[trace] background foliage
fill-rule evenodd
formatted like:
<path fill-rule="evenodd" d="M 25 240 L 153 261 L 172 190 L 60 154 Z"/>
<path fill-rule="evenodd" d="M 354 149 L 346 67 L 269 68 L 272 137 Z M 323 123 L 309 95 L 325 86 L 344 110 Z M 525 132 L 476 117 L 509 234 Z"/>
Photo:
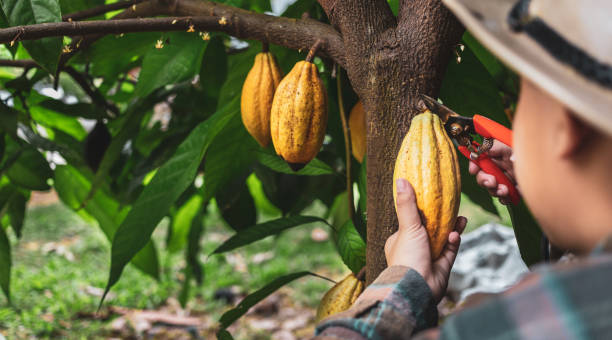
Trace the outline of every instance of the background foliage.
<path fill-rule="evenodd" d="M 191 286 L 204 282 L 202 253 L 207 259 L 302 225 L 318 223 L 331 231 L 339 256 L 351 271 L 358 272 L 365 263 L 365 180 L 365 166 L 352 159 L 353 178 L 358 215 L 350 221 L 346 191 L 345 151 L 336 84 L 330 63 L 314 58 L 329 95 L 329 122 L 326 140 L 317 158 L 295 174 L 270 148 L 262 149 L 243 128 L 239 111 L 240 94 L 243 81 L 262 45 L 255 41 L 239 42 L 224 34 L 211 33 L 208 41 L 199 32 L 145 33 L 106 36 L 72 57 L 66 66 L 58 70 L 58 60 L 69 38 L 51 38 L 0 46 L 0 59 L 34 59 L 40 67 L 28 68 L 0 67 L 0 286 L 10 303 L 11 243 L 7 235 L 10 227 L 17 238 L 21 237 L 27 202 L 31 191 L 55 189 L 63 203 L 87 221 L 95 221 L 112 246 L 107 291 L 120 280 L 125 266 L 130 264 L 155 280 L 166 280 L 160 271 L 160 252 L 183 253 L 185 258 L 182 303 L 188 299 Z M 457 59 L 450 62 L 440 95 L 441 101 L 463 115 L 483 114 L 510 126 L 508 113 L 513 110 L 517 96 L 517 77 L 466 32 L 463 47 L 457 49 Z M 114 1 L 102 0 L 1 0 L 0 27 L 60 21 L 62 15 Z M 284 284 L 308 274 L 309 267 L 298 273 L 284 273 L 260 288 L 240 305 L 221 318 L 222 329 L 228 326 L 252 304 Z M 204 255 L 200 241 L 207 238 L 207 215 L 212 204 L 235 234 Z M 462 159 L 464 197 L 493 214 L 501 214 L 489 195 L 467 173 L 467 162 Z M 539 259 L 539 236 L 532 220 L 521 217 L 518 223 L 526 232 L 520 242 L 525 261 L 532 263 Z M 281 15 L 297 18 L 307 11 L 315 20 L 328 21 L 315 0 L 298 0 Z M 270 47 L 285 74 L 307 53 L 274 46 Z M 270 1 L 228 0 L 224 3 L 258 12 L 271 11 Z M 358 99 L 341 71 L 344 106 L 347 113 Z M 170 221 L 165 241 L 150 239 L 162 219 Z M 322 206 L 317 216 L 307 216 L 303 211 L 315 202 Z M 72 76 L 75 72 L 83 77 L 88 91 Z M 389 3 L 397 12 L 397 0 Z"/>

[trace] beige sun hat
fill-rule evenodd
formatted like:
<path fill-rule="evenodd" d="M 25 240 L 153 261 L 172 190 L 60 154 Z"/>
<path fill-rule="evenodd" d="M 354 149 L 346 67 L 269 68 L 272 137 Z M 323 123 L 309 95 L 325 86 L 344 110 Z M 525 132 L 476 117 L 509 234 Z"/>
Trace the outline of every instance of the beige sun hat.
<path fill-rule="evenodd" d="M 612 0 L 442 0 L 446 5 L 478 40 L 509 66 L 566 105 L 584 120 L 612 135 Z"/>

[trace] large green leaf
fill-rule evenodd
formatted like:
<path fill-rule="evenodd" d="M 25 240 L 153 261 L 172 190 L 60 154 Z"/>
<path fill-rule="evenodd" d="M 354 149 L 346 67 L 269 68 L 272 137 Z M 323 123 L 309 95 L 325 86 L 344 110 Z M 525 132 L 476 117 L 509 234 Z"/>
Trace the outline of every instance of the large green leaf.
<path fill-rule="evenodd" d="M 98 223 L 100 228 L 103 232 L 109 241 L 111 241 L 118 227 L 127 214 L 128 208 L 122 206 L 107 193 L 107 190 L 98 190 L 83 210 L 79 210 L 81 203 L 90 190 L 92 174 L 90 173 L 85 174 L 71 166 L 58 166 L 55 171 L 55 183 L 54 187 L 63 203 L 74 210 L 89 217 L 93 217 Z M 157 279 L 159 278 L 159 265 L 156 251 L 153 243 L 149 241 L 146 245 L 131 262 L 134 266 L 146 274 Z"/>
<path fill-rule="evenodd" d="M 467 159 L 461 156 L 460 156 L 459 160 L 461 175 L 461 191 L 467 195 L 470 200 L 478 205 L 485 210 L 495 215 L 499 216 L 499 212 L 495 206 L 492 196 L 482 187 L 478 185 L 474 176 L 469 173 L 468 169 L 469 163 Z"/>
<path fill-rule="evenodd" d="M 299 215 L 274 220 L 255 225 L 245 229 L 235 234 L 214 250 L 211 254 L 217 254 L 227 252 L 265 238 L 269 236 L 278 234 L 283 231 L 298 226 L 315 222 L 321 222 L 327 224 L 327 221 L 319 217 L 311 216 L 300 216 Z"/>
<path fill-rule="evenodd" d="M 89 193 L 85 198 L 82 204 L 84 207 L 88 201 L 95 193 L 104 182 L 112 167 L 120 156 L 123 149 L 126 143 L 137 134 L 141 126 L 141 122 L 147 111 L 149 100 L 138 100 L 130 106 L 123 118 L 119 123 L 120 125 L 119 132 L 112 138 L 110 143 L 104 153 L 98 167 Z"/>
<path fill-rule="evenodd" d="M 205 157 L 204 174 L 204 197 L 206 201 L 215 195 L 218 189 L 224 186 L 237 177 L 245 175 L 251 165 L 255 162 L 256 156 L 253 150 L 258 148 L 258 144 L 251 137 L 243 126 L 240 115 L 235 115 L 217 136 L 211 144 Z M 240 109 L 236 106 L 235 110 Z"/>
<path fill-rule="evenodd" d="M 168 34 L 166 38 L 167 43 L 160 50 L 152 46 L 150 51 L 145 55 L 139 77 L 135 92 L 136 96 L 143 97 L 153 92 L 155 89 L 187 79 L 198 74 L 200 69 L 202 58 L 208 42 L 201 39 L 197 33 L 174 32 Z"/>
<path fill-rule="evenodd" d="M 157 39 L 159 39 L 159 33 L 155 32 L 143 32 L 141 33 L 133 33 L 122 35 L 110 35 L 100 39 L 81 53 L 75 56 L 73 60 L 82 63 L 91 63 L 91 75 L 98 77 L 102 77 L 111 81 L 115 81 L 120 73 L 126 72 L 137 65 L 133 62 L 141 58 L 154 46 Z M 117 56 L 119 52 L 121 57 Z"/>
<path fill-rule="evenodd" d="M 12 136 L 16 137 L 17 129 L 17 120 L 19 112 L 16 110 L 6 105 L 0 100 L 0 131 L 3 131 Z"/>
<path fill-rule="evenodd" d="M 69 14 L 91 8 L 105 3 L 105 0 L 59 0 L 61 11 L 63 15 Z"/>
<path fill-rule="evenodd" d="M 179 208 L 172 221 L 172 234 L 168 246 L 168 251 L 174 252 L 182 249 L 188 240 L 188 236 L 194 220 L 197 217 L 202 205 L 202 197 L 198 195 L 193 195 L 188 201 Z"/>
<path fill-rule="evenodd" d="M 488 117 L 506 126 L 510 126 L 510 123 L 504 111 L 504 107 L 495 81 L 484 66 L 476 57 L 469 47 L 466 47 L 461 56 L 460 64 L 453 60 L 449 63 L 440 93 L 440 97 L 445 105 L 462 115 L 467 116 L 478 114 Z"/>
<path fill-rule="evenodd" d="M 538 224 L 524 202 L 523 200 L 519 205 L 514 206 L 510 205 L 507 206 L 512 222 L 514 231 L 522 258 L 526 265 L 530 266 L 543 260 L 542 245 L 542 240 L 543 234 Z"/>
<path fill-rule="evenodd" d="M 276 155 L 266 150 L 261 149 L 259 150 L 255 150 L 258 159 L 260 163 L 275 171 L 282 173 L 298 175 L 313 176 L 336 174 L 335 173 L 332 168 L 327 164 L 316 158 L 307 163 L 305 167 L 298 171 L 293 171 L 286 162 Z"/>
<path fill-rule="evenodd" d="M 244 176 L 240 176 L 218 190 L 215 199 L 220 213 L 223 218 L 234 231 L 239 232 L 255 224 L 257 219 L 257 213 L 254 200 L 245 182 L 246 178 Z"/>
<path fill-rule="evenodd" d="M 4 0 L 0 2 L 3 10 L 7 17 L 8 21 L 11 26 L 39 24 L 44 23 L 61 22 L 61 12 L 58 0 Z M 58 37 L 49 37 L 36 40 L 23 41 L 22 43 L 34 60 L 50 73 L 54 74 L 57 68 L 62 47 L 62 38 Z"/>
<path fill-rule="evenodd" d="M 309 275 L 314 275 L 313 273 L 305 271 L 282 276 L 277 278 L 260 289 L 248 295 L 234 308 L 224 313 L 221 317 L 219 321 L 221 325 L 221 330 L 225 329 L 242 316 L 252 307 L 283 286 L 299 278 Z"/>
<path fill-rule="evenodd" d="M 22 229 L 25 217 L 26 204 L 28 199 L 29 194 L 28 192 L 28 196 L 18 190 L 16 190 L 8 203 L 8 211 L 9 219 L 11 226 L 15 233 L 18 238 L 20 238 L 22 234 Z"/>
<path fill-rule="evenodd" d="M 518 90 L 519 80 L 517 74 L 515 73 L 498 59 L 488 50 L 468 31 L 466 31 L 463 37 L 463 41 L 467 45 L 493 78 L 496 82 L 499 89 L 514 96 L 518 96 Z"/>
<path fill-rule="evenodd" d="M 349 218 L 341 227 L 337 232 L 336 241 L 336 245 L 339 253 L 343 261 L 351 271 L 356 274 L 365 266 L 366 260 L 366 245 L 365 243 L 355 228 L 351 220 Z"/>
<path fill-rule="evenodd" d="M 0 286 L 10 304 L 10 286 L 11 264 L 11 250 L 9 241 L 4 228 L 0 224 Z"/>
<path fill-rule="evenodd" d="M 216 335 L 217 336 L 217 340 L 234 340 L 234 339 L 231 334 L 226 329 L 222 329 L 218 331 Z"/>
<path fill-rule="evenodd" d="M 134 204 L 131 210 L 117 231 L 113 240 L 111 255 L 111 270 L 105 293 L 117 282 L 126 264 L 149 240 L 153 231 L 159 222 L 168 212 L 170 208 L 188 186 L 193 182 L 199 165 L 209 145 L 222 128 L 237 114 L 235 103 L 231 103 L 224 109 L 220 110 L 211 117 L 198 125 L 178 148 L 172 158 L 165 163 L 156 173 L 151 182 L 147 185 Z"/>
<path fill-rule="evenodd" d="M 53 175 L 53 172 L 43 155 L 31 146 L 23 150 L 15 163 L 7 170 L 6 175 L 10 178 L 12 182 L 29 190 L 37 190 L 41 191 L 48 190 L 50 187 L 47 182 Z"/>
<path fill-rule="evenodd" d="M 47 127 L 57 129 L 63 131 L 81 142 L 85 137 L 87 133 L 79 121 L 74 117 L 70 117 L 46 108 L 41 106 L 32 106 L 30 110 L 31 117 L 37 122 Z"/>

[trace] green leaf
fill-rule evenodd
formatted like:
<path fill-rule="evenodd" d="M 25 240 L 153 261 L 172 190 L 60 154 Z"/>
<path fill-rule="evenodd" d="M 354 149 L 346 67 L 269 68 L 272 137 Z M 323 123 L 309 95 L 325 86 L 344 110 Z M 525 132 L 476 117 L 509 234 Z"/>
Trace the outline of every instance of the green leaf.
<path fill-rule="evenodd" d="M 230 333 L 226 330 L 224 329 L 222 329 L 218 331 L 216 335 L 218 340 L 234 340 L 234 339 Z"/>
<path fill-rule="evenodd" d="M 162 49 L 157 49 L 152 46 L 150 51 L 145 55 L 136 88 L 135 95 L 139 97 L 144 97 L 153 92 L 155 89 L 184 80 L 194 76 L 199 73 L 202 58 L 208 42 L 203 41 L 196 33 L 175 32 L 167 34 L 167 42 Z"/>
<path fill-rule="evenodd" d="M 485 210 L 500 217 L 499 212 L 495 206 L 492 196 L 487 191 L 487 190 L 477 184 L 475 176 L 470 174 L 468 170 L 469 163 L 466 158 L 460 156 L 459 160 L 461 176 L 461 191 L 467 195 L 470 200 Z"/>
<path fill-rule="evenodd" d="M 332 168 L 327 164 L 316 158 L 306 164 L 306 166 L 297 172 L 292 170 L 285 161 L 276 155 L 270 152 L 262 150 L 255 150 L 258 159 L 260 163 L 277 172 L 296 175 L 313 176 L 336 174 L 335 173 Z"/>
<path fill-rule="evenodd" d="M 331 225 L 334 230 L 337 231 L 350 219 L 349 210 L 348 200 L 348 196 L 346 190 L 336 196 L 329 210 L 329 216 L 331 220 Z"/>
<path fill-rule="evenodd" d="M 516 73 L 505 65 L 488 50 L 468 31 L 466 31 L 462 40 L 467 45 L 493 78 L 497 84 L 498 88 L 506 92 L 515 96 L 518 96 L 518 91 L 519 79 Z"/>
<path fill-rule="evenodd" d="M 252 151 L 258 147 L 258 145 L 245 129 L 241 119 L 240 115 L 235 115 L 228 123 L 212 142 L 205 157 L 204 172 L 204 200 L 206 201 L 215 196 L 218 189 L 224 186 L 237 177 L 245 175 L 249 168 L 255 162 L 256 154 Z M 231 109 L 238 111 L 239 107 L 237 106 Z M 233 101 L 237 104 L 238 100 Z"/>
<path fill-rule="evenodd" d="M 255 305 L 283 286 L 299 278 L 309 275 L 314 275 L 312 272 L 303 271 L 282 276 L 277 278 L 260 289 L 248 295 L 234 308 L 224 313 L 221 317 L 219 321 L 221 325 L 221 329 L 225 329 L 242 316 L 253 306 Z"/>
<path fill-rule="evenodd" d="M 26 205 L 28 197 L 19 191 L 16 190 L 14 194 L 8 203 L 8 212 L 10 223 L 17 237 L 20 238 L 22 234 L 22 229 L 24 221 L 25 215 Z"/>
<path fill-rule="evenodd" d="M 24 149 L 15 163 L 7 170 L 6 174 L 13 183 L 30 190 L 44 191 L 49 189 L 50 187 L 47 182 L 53 175 L 53 172 L 43 155 L 35 149 L 29 146 L 28 148 Z"/>
<path fill-rule="evenodd" d="M 217 193 L 215 198 L 217 205 L 222 217 L 233 230 L 238 232 L 256 224 L 257 214 L 254 201 L 245 182 L 245 178 L 242 176 L 237 178 L 221 188 Z"/>
<path fill-rule="evenodd" d="M 209 42 L 205 52 L 200 71 L 200 83 L 208 98 L 216 102 L 221 93 L 221 89 L 227 77 L 228 69 L 228 60 L 222 36 L 213 36 Z"/>
<path fill-rule="evenodd" d="M 106 118 L 106 114 L 103 109 L 95 105 L 81 102 L 73 104 L 65 104 L 64 102 L 57 100 L 49 99 L 39 103 L 40 107 L 68 116 L 75 117 L 80 117 L 90 119 L 97 119 L 95 120 Z"/>
<path fill-rule="evenodd" d="M 154 46 L 156 41 L 161 36 L 156 32 L 144 32 L 140 33 L 132 33 L 124 35 L 110 35 L 102 38 L 73 58 L 74 60 L 84 64 L 91 63 L 91 75 L 97 77 L 102 77 L 107 80 L 115 81 L 121 73 L 129 71 L 129 69 L 135 66 L 135 61 L 140 59 Z M 117 56 L 119 52 L 121 57 Z"/>
<path fill-rule="evenodd" d="M 512 222 L 514 231 L 522 258 L 526 265 L 530 266 L 543 260 L 542 253 L 542 239 L 543 235 L 541 229 L 523 200 L 519 205 L 514 206 L 510 205 L 507 206 Z"/>
<path fill-rule="evenodd" d="M 327 221 L 321 218 L 313 216 L 300 216 L 298 215 L 274 220 L 255 225 L 240 231 L 232 236 L 212 252 L 211 255 L 227 252 L 265 238 L 269 236 L 278 234 L 283 231 L 291 228 L 309 223 L 320 222 L 327 224 Z"/>
<path fill-rule="evenodd" d="M 461 56 L 462 60 L 459 64 L 453 59 L 449 64 L 442 85 L 440 96 L 444 104 L 461 115 L 470 116 L 478 114 L 488 117 L 506 126 L 510 126 L 510 123 L 504 111 L 504 107 L 494 79 L 492 77 L 470 49 L 467 46 Z"/>
<path fill-rule="evenodd" d="M 193 182 L 199 165 L 208 147 L 214 138 L 237 112 L 230 109 L 235 107 L 235 103 L 229 103 L 229 109 L 220 110 L 207 120 L 198 125 L 178 148 L 172 158 L 165 163 L 156 173 L 152 180 L 144 189 L 134 204 L 131 210 L 117 231 L 114 238 L 111 253 L 111 270 L 105 293 L 117 282 L 126 264 L 146 243 L 150 238 L 152 233 L 159 222 L 168 212 L 170 208 L 186 188 Z"/>
<path fill-rule="evenodd" d="M 187 241 L 189 232 L 192 227 L 193 220 L 197 217 L 202 205 L 202 197 L 198 195 L 193 195 L 187 202 L 179 208 L 172 221 L 172 235 L 167 249 L 171 252 L 175 252 L 183 248 Z"/>
<path fill-rule="evenodd" d="M 69 14 L 98 6 L 103 4 L 106 2 L 103 0 L 59 0 L 62 14 Z"/>
<path fill-rule="evenodd" d="M 7 17 L 10 26 L 27 25 L 56 22 L 61 22 L 61 12 L 59 4 L 57 0 L 4 0 L 1 2 L 3 10 Z M 21 41 L 23 45 L 34 60 L 38 62 L 44 69 L 54 75 L 58 65 L 62 47 L 62 38 L 58 37 L 49 37 L 36 40 Z"/>
<path fill-rule="evenodd" d="M 86 170 L 87 174 L 83 173 L 71 166 L 58 166 L 55 171 L 55 180 L 54 187 L 63 203 L 72 209 L 80 213 L 92 217 L 98 222 L 99 226 L 109 241 L 112 241 L 114 235 L 120 224 L 126 216 L 128 209 L 127 207 L 123 207 L 107 193 L 107 190 L 98 190 L 87 205 L 83 210 L 79 210 L 80 205 L 83 200 L 90 190 L 92 174 Z M 156 279 L 159 279 L 159 265 L 156 251 L 153 243 L 149 241 L 146 245 L 131 262 L 134 266 L 146 274 Z"/>
<path fill-rule="evenodd" d="M 12 136 L 15 137 L 17 136 L 17 120 L 19 112 L 16 110 L 6 105 L 0 100 L 0 131 L 3 131 Z"/>
<path fill-rule="evenodd" d="M 355 227 L 350 219 L 337 231 L 336 241 L 336 245 L 339 253 L 343 261 L 351 271 L 356 274 L 365 266 L 366 260 L 366 245 L 365 243 L 355 228 Z"/>
<path fill-rule="evenodd" d="M 203 275 L 202 266 L 199 261 L 198 257 L 200 250 L 200 241 L 204 228 L 204 212 L 206 208 L 206 205 L 201 205 L 196 217 L 192 221 L 188 237 L 188 246 L 186 252 L 186 261 L 197 283 L 201 284 L 203 280 Z"/>
<path fill-rule="evenodd" d="M 0 286 L 10 304 L 10 287 L 11 265 L 11 252 L 10 243 L 7 236 L 4 228 L 0 224 Z"/>
<path fill-rule="evenodd" d="M 112 167 L 120 156 L 125 144 L 139 132 L 142 120 L 147 111 L 148 105 L 148 100 L 139 100 L 130 107 L 124 115 L 119 132 L 113 137 L 100 162 L 97 170 L 89 193 L 85 198 L 81 205 L 85 206 L 91 198 L 104 182 Z"/>
<path fill-rule="evenodd" d="M 65 132 L 76 139 L 82 141 L 86 137 L 87 133 L 79 121 L 74 117 L 70 117 L 41 106 L 32 106 L 30 110 L 31 117 L 37 122 L 47 127 L 57 129 Z"/>
<path fill-rule="evenodd" d="M 396 16 L 398 15 L 399 5 L 399 1 L 397 0 L 389 0 L 387 1 L 394 15 Z"/>

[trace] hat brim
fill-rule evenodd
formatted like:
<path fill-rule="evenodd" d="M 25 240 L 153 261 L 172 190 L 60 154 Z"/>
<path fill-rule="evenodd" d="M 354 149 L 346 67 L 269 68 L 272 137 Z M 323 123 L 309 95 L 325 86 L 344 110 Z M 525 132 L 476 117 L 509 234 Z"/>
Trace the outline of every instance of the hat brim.
<path fill-rule="evenodd" d="M 442 0 L 445 4 L 477 39 L 499 58 L 522 76 L 527 78 L 571 109 L 581 118 L 608 134 L 612 134 L 612 115 L 609 111 L 612 107 L 612 90 L 603 87 L 585 78 L 569 66 L 560 62 L 526 34 L 513 32 L 508 23 L 508 16 L 512 8 L 518 0 Z"/>

